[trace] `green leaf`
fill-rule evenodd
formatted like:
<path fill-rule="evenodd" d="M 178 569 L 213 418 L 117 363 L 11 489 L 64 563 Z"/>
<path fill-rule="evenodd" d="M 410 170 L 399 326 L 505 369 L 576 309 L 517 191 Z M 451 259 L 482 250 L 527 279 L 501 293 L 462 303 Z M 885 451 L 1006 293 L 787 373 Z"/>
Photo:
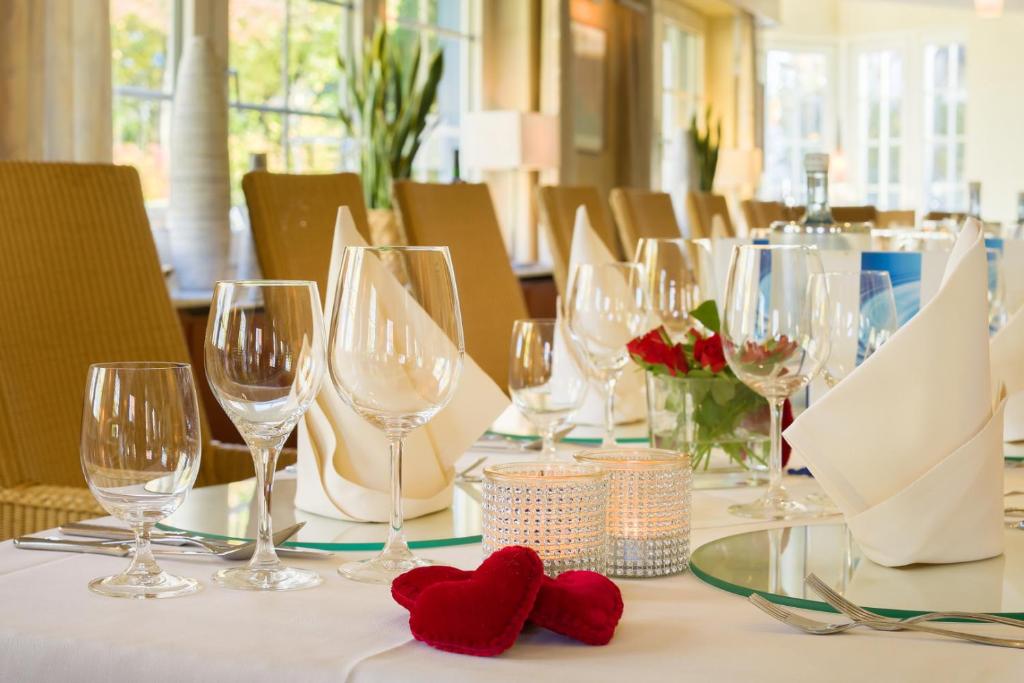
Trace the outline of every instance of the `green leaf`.
<path fill-rule="evenodd" d="M 735 386 L 732 382 L 726 381 L 713 382 L 711 388 L 711 393 L 714 400 L 720 405 L 725 406 L 731 401 L 736 394 Z"/>
<path fill-rule="evenodd" d="M 690 312 L 691 316 L 702 324 L 709 330 L 715 333 L 720 333 L 720 318 L 716 303 L 713 299 L 704 302 Z"/>

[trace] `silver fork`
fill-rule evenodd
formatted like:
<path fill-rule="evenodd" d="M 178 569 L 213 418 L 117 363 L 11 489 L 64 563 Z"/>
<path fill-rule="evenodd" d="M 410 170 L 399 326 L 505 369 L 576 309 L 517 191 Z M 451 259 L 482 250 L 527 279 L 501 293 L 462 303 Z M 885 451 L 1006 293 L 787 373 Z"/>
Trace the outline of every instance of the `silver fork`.
<path fill-rule="evenodd" d="M 983 622 L 995 623 L 1024 629 L 1024 621 L 1012 618 L 973 612 L 951 611 L 930 612 L 907 619 L 902 620 L 877 614 L 861 607 L 851 602 L 839 594 L 813 573 L 806 576 L 806 583 L 825 600 L 825 602 L 838 611 L 856 620 L 881 622 L 887 625 L 881 630 L 899 630 L 902 624 L 918 621 L 933 621 L 941 619 L 968 619 Z"/>
<path fill-rule="evenodd" d="M 945 636 L 981 644 L 1024 649 L 1024 640 L 1016 640 L 999 638 L 929 626 L 918 622 L 925 620 L 920 617 L 913 617 L 902 622 L 899 629 L 881 628 L 892 624 L 875 620 L 861 620 L 850 622 L 830 623 L 814 620 L 795 613 L 771 602 L 756 593 L 751 593 L 748 599 L 754 605 L 777 620 L 807 633 L 815 635 L 829 635 L 843 632 L 858 626 L 865 626 L 882 631 L 906 630 Z"/>

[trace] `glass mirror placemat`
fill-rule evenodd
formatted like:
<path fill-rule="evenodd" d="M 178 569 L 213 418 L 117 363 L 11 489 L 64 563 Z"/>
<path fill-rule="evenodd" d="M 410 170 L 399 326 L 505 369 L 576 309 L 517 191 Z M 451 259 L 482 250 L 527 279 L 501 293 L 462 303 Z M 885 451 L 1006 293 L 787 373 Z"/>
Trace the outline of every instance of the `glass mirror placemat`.
<path fill-rule="evenodd" d="M 1006 461 L 1020 463 L 1024 462 L 1024 442 L 1006 442 L 1004 445 L 1004 457 Z"/>
<path fill-rule="evenodd" d="M 198 533 L 211 538 L 248 541 L 254 538 L 257 519 L 254 478 L 228 484 L 194 489 L 184 505 L 160 524 L 158 528 Z M 272 519 L 275 530 L 304 520 L 305 525 L 286 545 L 334 551 L 359 551 L 380 550 L 387 535 L 387 523 L 366 523 L 343 521 L 305 512 L 294 507 L 295 476 L 282 471 L 275 480 L 272 503 Z M 411 547 L 425 548 L 476 543 L 481 541 L 481 513 L 479 489 L 469 484 L 458 484 L 454 488 L 453 501 L 450 508 L 405 522 L 404 528 Z"/>
<path fill-rule="evenodd" d="M 506 410 L 494 423 L 488 431 L 488 434 L 498 437 L 517 440 L 535 440 L 540 438 L 535 428 L 513 406 Z M 616 424 L 616 438 L 620 443 L 637 444 L 647 444 L 649 440 L 648 426 L 645 418 L 634 422 Z M 560 442 L 583 445 L 601 444 L 603 435 L 603 427 L 599 425 L 591 425 L 578 424 Z"/>
<path fill-rule="evenodd" d="M 1001 556 L 975 562 L 941 565 L 916 565 L 890 569 L 864 558 L 845 525 L 823 524 L 755 531 L 722 538 L 703 545 L 691 557 L 690 569 L 702 580 L 716 587 L 744 596 L 756 592 L 779 604 L 820 611 L 834 611 L 803 584 L 805 577 L 812 572 L 852 602 L 883 615 L 902 618 L 932 611 L 974 611 L 1024 619 L 1024 531 L 1007 529 L 1005 551 Z"/>

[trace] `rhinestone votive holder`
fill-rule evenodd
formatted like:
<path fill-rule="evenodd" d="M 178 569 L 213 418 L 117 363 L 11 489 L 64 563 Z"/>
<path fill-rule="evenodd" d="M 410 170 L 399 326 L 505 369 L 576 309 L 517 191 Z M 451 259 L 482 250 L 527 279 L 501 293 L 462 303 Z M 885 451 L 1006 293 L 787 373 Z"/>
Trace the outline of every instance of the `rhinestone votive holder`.
<path fill-rule="evenodd" d="M 607 549 L 607 575 L 620 577 L 652 577 L 674 574 L 687 570 L 689 557 L 692 468 L 689 455 L 672 451 L 643 448 L 620 448 L 583 451 L 574 456 L 582 464 L 596 465 L 608 472 Z"/>
<path fill-rule="evenodd" d="M 496 465 L 484 469 L 483 492 L 483 545 L 485 556 L 506 546 L 526 546 L 535 550 L 543 562 L 546 575 L 553 577 L 570 570 L 588 570 L 605 573 L 606 533 L 607 474 L 595 465 L 567 462 L 527 462 Z"/>

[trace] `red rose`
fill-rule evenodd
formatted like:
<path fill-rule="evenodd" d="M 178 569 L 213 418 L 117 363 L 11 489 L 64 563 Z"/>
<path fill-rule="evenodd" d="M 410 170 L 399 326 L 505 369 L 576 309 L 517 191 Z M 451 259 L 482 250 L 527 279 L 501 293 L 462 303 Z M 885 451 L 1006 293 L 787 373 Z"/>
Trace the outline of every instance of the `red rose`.
<path fill-rule="evenodd" d="M 694 358 L 700 365 L 706 368 L 710 368 L 714 373 L 718 373 L 722 371 L 726 365 L 721 337 L 716 333 L 706 339 L 694 334 L 695 339 L 694 346 Z"/>
<path fill-rule="evenodd" d="M 641 337 L 631 340 L 626 347 L 633 358 L 648 365 L 663 366 L 671 375 L 684 374 L 689 370 L 682 344 L 671 345 L 666 333 L 660 328 L 649 332 Z"/>

